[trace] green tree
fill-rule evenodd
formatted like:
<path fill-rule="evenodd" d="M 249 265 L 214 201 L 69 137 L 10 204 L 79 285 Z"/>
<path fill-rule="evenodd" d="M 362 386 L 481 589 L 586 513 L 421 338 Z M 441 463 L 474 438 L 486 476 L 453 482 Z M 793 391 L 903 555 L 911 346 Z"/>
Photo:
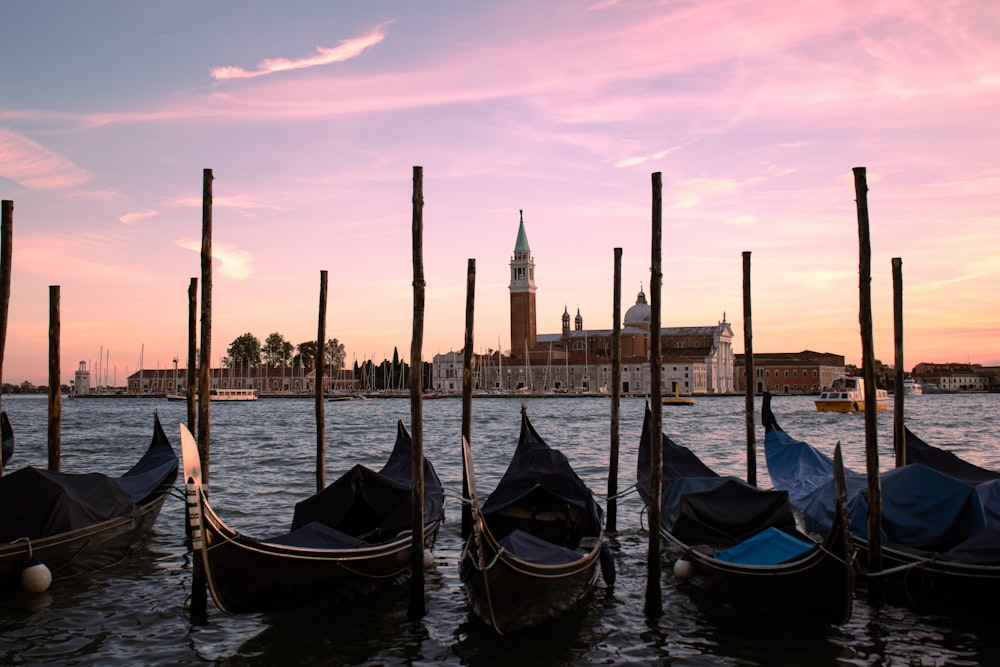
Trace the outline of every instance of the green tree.
<path fill-rule="evenodd" d="M 261 344 L 259 339 L 249 333 L 245 333 L 234 340 L 227 349 L 227 358 L 224 363 L 231 367 L 252 367 L 260 365 L 261 359 Z"/>
<path fill-rule="evenodd" d="M 284 336 L 277 332 L 274 332 L 267 337 L 261 350 L 265 365 L 275 368 L 287 366 L 291 359 L 294 346 L 286 340 Z"/>
<path fill-rule="evenodd" d="M 328 339 L 324 348 L 324 355 L 323 362 L 327 369 L 332 369 L 332 372 L 337 372 L 342 368 L 346 355 L 345 346 L 335 338 Z M 308 368 L 315 367 L 316 351 L 316 341 L 306 341 L 298 345 L 299 352 L 298 357 L 303 365 Z"/>

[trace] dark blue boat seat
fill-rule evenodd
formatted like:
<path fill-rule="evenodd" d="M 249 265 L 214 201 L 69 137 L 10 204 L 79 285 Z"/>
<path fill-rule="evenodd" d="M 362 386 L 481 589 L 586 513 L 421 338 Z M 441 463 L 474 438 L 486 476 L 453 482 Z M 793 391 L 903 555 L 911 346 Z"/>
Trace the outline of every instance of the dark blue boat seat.
<path fill-rule="evenodd" d="M 570 563 L 580 560 L 581 556 L 573 550 L 547 541 L 517 528 L 498 541 L 500 545 L 509 553 L 524 560 L 534 563 L 546 565 L 558 565 Z"/>
<path fill-rule="evenodd" d="M 715 558 L 722 561 L 746 565 L 777 565 L 797 560 L 817 546 L 774 527 L 769 527 L 746 540 L 728 549 L 714 552 Z"/>
<path fill-rule="evenodd" d="M 264 542 L 298 547 L 322 549 L 344 549 L 359 548 L 365 546 L 366 542 L 362 539 L 337 530 L 317 521 L 312 521 L 290 532 L 263 540 Z"/>

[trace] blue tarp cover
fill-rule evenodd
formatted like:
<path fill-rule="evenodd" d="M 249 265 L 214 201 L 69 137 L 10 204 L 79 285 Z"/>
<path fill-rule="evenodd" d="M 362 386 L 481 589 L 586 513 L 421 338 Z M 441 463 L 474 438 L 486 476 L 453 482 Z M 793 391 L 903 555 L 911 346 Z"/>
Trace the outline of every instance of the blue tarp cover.
<path fill-rule="evenodd" d="M 774 527 L 769 527 L 743 542 L 731 548 L 715 552 L 714 557 L 719 560 L 738 564 L 763 566 L 768 565 L 777 565 L 799 559 L 816 546 L 784 532 Z"/>

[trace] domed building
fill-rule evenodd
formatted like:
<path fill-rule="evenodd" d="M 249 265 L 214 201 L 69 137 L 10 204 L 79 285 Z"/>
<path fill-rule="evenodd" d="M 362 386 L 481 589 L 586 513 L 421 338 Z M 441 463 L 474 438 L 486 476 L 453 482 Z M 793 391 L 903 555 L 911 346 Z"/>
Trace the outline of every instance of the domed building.
<path fill-rule="evenodd" d="M 572 320 L 567 306 L 563 308 L 560 333 L 537 334 L 535 268 L 525 229 L 522 213 L 510 267 L 510 350 L 507 356 L 492 350 L 486 355 L 474 355 L 473 385 L 476 391 L 542 393 L 596 393 L 610 391 L 613 329 L 584 329 L 584 317 L 578 308 Z M 697 327 L 661 327 L 662 388 L 664 394 L 721 394 L 734 392 L 733 330 L 724 317 L 716 325 Z M 641 285 L 635 303 L 626 310 L 620 332 L 622 392 L 628 394 L 650 394 L 650 332 L 651 310 Z M 432 383 L 435 390 L 447 393 L 462 391 L 462 354 L 451 352 L 433 358 Z"/>

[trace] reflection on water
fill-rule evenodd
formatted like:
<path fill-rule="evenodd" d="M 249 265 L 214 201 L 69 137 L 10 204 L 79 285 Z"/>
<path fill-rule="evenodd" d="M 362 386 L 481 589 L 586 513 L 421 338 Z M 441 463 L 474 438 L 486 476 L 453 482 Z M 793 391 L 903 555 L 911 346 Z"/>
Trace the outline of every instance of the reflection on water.
<path fill-rule="evenodd" d="M 428 663 L 483 665 L 537 664 L 812 665 L 955 665 L 1000 664 L 1000 641 L 991 621 L 917 614 L 891 606 L 874 613 L 862 599 L 856 599 L 853 619 L 843 627 L 789 627 L 729 612 L 699 591 L 675 585 L 668 566 L 663 569 L 663 616 L 649 620 L 643 613 L 647 542 L 640 502 L 634 493 L 621 498 L 614 546 L 618 575 L 614 589 L 602 588 L 580 613 L 555 625 L 500 638 L 468 614 L 458 576 L 460 512 L 454 497 L 446 502 L 447 520 L 438 540 L 435 566 L 427 574 L 427 617 L 414 623 L 405 616 L 408 589 L 344 608 L 316 607 L 277 614 L 221 615 L 210 602 L 208 623 L 192 627 L 186 611 L 190 589 L 190 559 L 183 543 L 183 505 L 169 499 L 146 546 L 127 561 L 97 574 L 55 584 L 43 597 L 18 593 L 0 599 L 0 663 L 72 664 L 393 665 Z M 313 400 L 262 400 L 252 404 L 212 404 L 210 486 L 214 508 L 231 526 L 254 536 L 288 527 L 294 503 L 315 490 L 315 420 Z M 148 399 L 82 399 L 63 403 L 62 440 L 63 470 L 122 473 L 148 444 L 155 407 L 176 447 L 178 423 L 186 418 L 184 404 Z M 597 494 L 606 493 L 610 403 L 608 398 L 527 399 L 529 416 L 542 437 L 566 454 Z M 1000 450 L 996 447 L 1000 396 L 920 396 L 907 403 L 907 426 L 932 444 L 955 444 L 959 454 L 984 466 L 1000 468 Z M 408 399 L 326 403 L 327 481 L 359 462 L 379 467 L 391 451 L 397 418 L 410 425 Z M 701 398 L 683 411 L 664 409 L 664 429 L 720 472 L 746 476 L 746 440 L 743 397 Z M 863 416 L 817 413 L 809 397 L 775 397 L 773 404 L 779 422 L 793 436 L 829 450 L 842 441 L 847 467 L 865 470 Z M 488 494 L 505 469 L 518 436 L 520 399 L 476 399 L 472 440 L 480 491 Z M 424 447 L 448 490 L 461 489 L 461 401 L 441 400 L 424 403 Z M 44 397 L 3 397 L 19 439 L 13 467 L 46 465 L 46 401 Z M 619 491 L 633 485 L 643 400 L 625 399 L 622 405 Z M 892 466 L 892 412 L 880 415 L 879 442 L 883 469 Z M 760 486 L 769 485 L 759 425 L 756 470 Z"/>

